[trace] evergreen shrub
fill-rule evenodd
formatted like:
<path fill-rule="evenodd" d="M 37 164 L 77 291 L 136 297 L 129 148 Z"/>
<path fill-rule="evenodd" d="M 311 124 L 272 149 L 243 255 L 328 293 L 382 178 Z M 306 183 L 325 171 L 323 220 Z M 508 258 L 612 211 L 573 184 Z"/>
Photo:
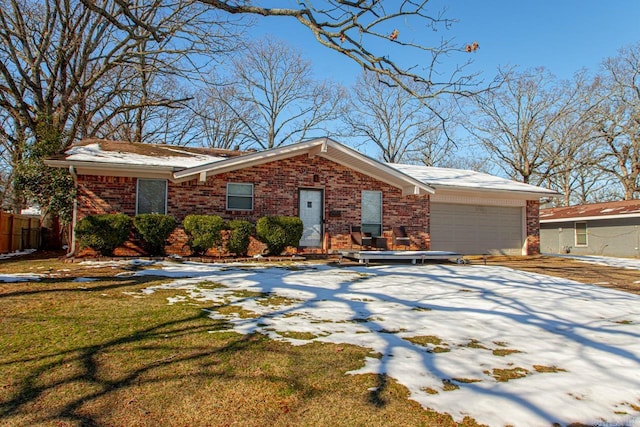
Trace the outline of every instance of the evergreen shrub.
<path fill-rule="evenodd" d="M 169 215 L 153 213 L 155 214 L 140 214 L 136 215 L 133 221 L 134 227 L 138 236 L 142 240 L 145 250 L 151 255 L 164 255 L 165 251 L 164 249 L 166 241 L 169 236 L 176 227 L 176 219 Z"/>
<path fill-rule="evenodd" d="M 106 256 L 111 256 L 116 248 L 121 245 L 128 239 L 131 228 L 131 219 L 128 215 L 120 214 L 108 214 L 90 215 L 81 219 L 76 225 L 75 230 L 76 236 L 79 240 L 80 248 L 90 248 Z"/>
<path fill-rule="evenodd" d="M 220 216 L 214 215 L 188 215 L 183 222 L 183 227 L 186 233 L 189 237 L 189 245 L 194 252 L 199 255 L 205 254 L 207 250 L 220 244 L 222 240 L 221 230 L 225 228 L 225 222 Z"/>
<path fill-rule="evenodd" d="M 303 224 L 301 219 L 297 217 L 277 216 L 267 216 L 259 219 L 256 225 L 257 238 L 266 244 L 269 254 L 274 255 L 280 255 L 284 249 L 289 246 L 297 247 L 302 236 L 303 230 Z"/>
<path fill-rule="evenodd" d="M 255 227 L 251 222 L 243 220 L 233 220 L 228 222 L 227 227 L 230 232 L 228 239 L 226 243 L 226 248 L 228 252 L 233 253 L 237 256 L 246 256 L 247 254 L 250 242 L 250 238 L 255 232 Z"/>

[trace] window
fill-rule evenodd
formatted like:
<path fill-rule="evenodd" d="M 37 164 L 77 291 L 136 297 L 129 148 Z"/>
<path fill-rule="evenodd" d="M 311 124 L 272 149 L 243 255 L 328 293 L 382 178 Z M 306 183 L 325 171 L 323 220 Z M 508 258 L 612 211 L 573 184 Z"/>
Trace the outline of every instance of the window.
<path fill-rule="evenodd" d="M 239 183 L 227 183 L 227 210 L 253 210 L 253 184 Z"/>
<path fill-rule="evenodd" d="M 137 197 L 136 210 L 137 214 L 142 214 L 155 213 L 166 214 L 167 200 L 167 180 L 138 179 L 137 184 Z"/>
<path fill-rule="evenodd" d="M 382 235 L 382 192 L 378 191 L 362 191 L 362 210 L 361 214 L 362 224 L 362 231 L 369 233 L 374 237 Z"/>
<path fill-rule="evenodd" d="M 575 225 L 575 245 L 578 246 L 587 246 L 587 223 L 585 222 L 576 222 Z"/>

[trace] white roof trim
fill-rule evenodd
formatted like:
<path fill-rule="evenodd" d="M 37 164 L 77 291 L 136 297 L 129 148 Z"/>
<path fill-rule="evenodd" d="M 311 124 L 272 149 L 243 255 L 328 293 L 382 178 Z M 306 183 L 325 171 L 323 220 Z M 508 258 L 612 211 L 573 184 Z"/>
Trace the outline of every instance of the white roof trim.
<path fill-rule="evenodd" d="M 571 217 L 552 219 L 546 219 L 540 218 L 539 223 L 550 223 L 571 222 L 593 220 L 597 220 L 620 219 L 633 218 L 640 217 L 640 213 L 631 213 L 627 214 L 607 215 L 590 216 L 578 217 Z"/>
<path fill-rule="evenodd" d="M 174 172 L 173 176 L 176 181 L 184 181 L 192 179 L 196 176 L 214 175 L 263 164 L 286 158 L 307 154 L 311 157 L 319 156 L 327 159 L 401 189 L 404 195 L 434 194 L 435 190 L 430 186 L 398 170 L 386 165 L 328 138 L 321 138 L 263 151 L 239 156 L 209 163 Z"/>
<path fill-rule="evenodd" d="M 175 171 L 175 167 L 169 166 L 147 165 L 137 165 L 93 162 L 83 161 L 79 161 L 57 160 L 47 159 L 44 161 L 47 166 L 65 168 L 74 167 L 78 174 L 82 174 L 113 176 L 134 176 L 138 175 L 151 176 L 162 176 L 162 179 L 170 179 L 174 176 L 171 174 Z"/>

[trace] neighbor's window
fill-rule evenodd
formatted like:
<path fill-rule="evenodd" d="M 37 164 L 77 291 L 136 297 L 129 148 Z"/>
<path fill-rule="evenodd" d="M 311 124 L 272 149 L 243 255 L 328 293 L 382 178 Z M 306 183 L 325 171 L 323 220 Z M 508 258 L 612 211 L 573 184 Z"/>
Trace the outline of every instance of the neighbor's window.
<path fill-rule="evenodd" d="M 587 246 L 587 223 L 585 222 L 576 222 L 575 225 L 575 245 L 578 246 Z"/>
<path fill-rule="evenodd" d="M 167 204 L 167 180 L 139 179 L 137 181 L 137 199 L 136 210 L 137 214 L 144 214 L 153 213 L 166 214 Z"/>
<path fill-rule="evenodd" d="M 362 191 L 362 210 L 361 214 L 362 224 L 362 231 L 365 232 L 371 233 L 372 236 L 382 236 L 382 192 L 378 191 Z"/>
<path fill-rule="evenodd" d="M 227 210 L 253 210 L 253 184 L 241 183 L 227 183 Z"/>

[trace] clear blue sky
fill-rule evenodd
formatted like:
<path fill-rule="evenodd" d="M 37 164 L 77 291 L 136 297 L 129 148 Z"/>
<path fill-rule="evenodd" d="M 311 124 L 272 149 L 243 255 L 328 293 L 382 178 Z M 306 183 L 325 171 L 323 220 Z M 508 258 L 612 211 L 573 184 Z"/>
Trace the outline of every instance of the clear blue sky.
<path fill-rule="evenodd" d="M 595 72 L 603 58 L 615 55 L 619 48 L 640 42 L 640 0 L 548 0 L 532 1 L 510 0 L 431 0 L 428 5 L 429 10 L 439 11 L 446 6 L 446 17 L 458 20 L 449 30 L 435 33 L 416 26 L 399 26 L 400 37 L 416 39 L 423 37 L 452 38 L 462 46 L 476 40 L 480 45 L 479 51 L 473 54 L 474 65 L 488 80 L 495 74 L 499 66 L 518 66 L 524 68 L 543 66 L 560 78 L 569 78 L 582 67 Z M 313 62 L 317 78 L 328 77 L 346 84 L 352 83 L 360 69 L 348 59 L 319 45 L 308 31 L 295 21 L 283 18 L 263 18 L 258 20 L 258 26 L 253 30 L 256 36 L 266 33 L 274 34 L 303 51 L 304 56 Z M 450 65 L 462 61 L 467 57 L 451 58 Z M 282 7 L 293 0 L 280 0 L 276 5 Z M 386 0 L 389 5 L 400 0 Z"/>

